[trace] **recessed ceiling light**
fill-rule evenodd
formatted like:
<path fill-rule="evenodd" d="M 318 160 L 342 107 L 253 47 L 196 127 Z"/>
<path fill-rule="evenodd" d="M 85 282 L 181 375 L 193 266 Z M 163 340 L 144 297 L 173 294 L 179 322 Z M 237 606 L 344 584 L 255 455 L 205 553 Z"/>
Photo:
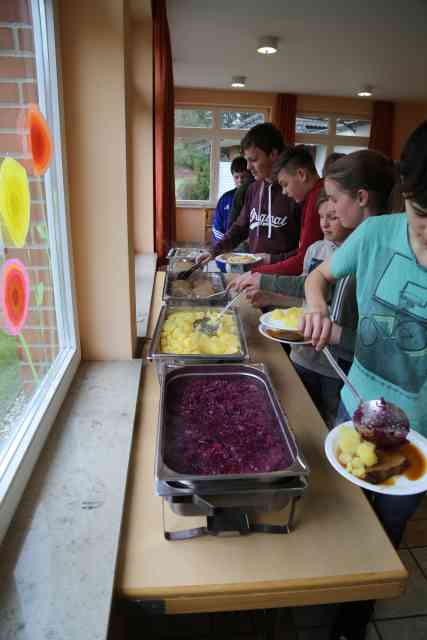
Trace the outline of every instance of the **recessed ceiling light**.
<path fill-rule="evenodd" d="M 373 91 L 373 87 L 369 85 L 367 85 L 363 87 L 363 88 L 356 92 L 359 97 L 368 97 L 372 96 Z"/>
<path fill-rule="evenodd" d="M 246 76 L 233 76 L 232 78 L 231 87 L 236 88 L 241 88 L 245 87 L 246 82 L 247 78 Z"/>
<path fill-rule="evenodd" d="M 264 36 L 259 39 L 257 50 L 258 53 L 266 55 L 270 55 L 276 53 L 278 50 L 278 38 L 273 36 Z"/>

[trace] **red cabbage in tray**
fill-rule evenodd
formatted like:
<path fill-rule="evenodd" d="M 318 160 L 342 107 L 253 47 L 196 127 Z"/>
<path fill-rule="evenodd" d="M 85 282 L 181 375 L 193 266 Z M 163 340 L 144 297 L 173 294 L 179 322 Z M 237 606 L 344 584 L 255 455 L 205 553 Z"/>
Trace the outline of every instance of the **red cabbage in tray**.
<path fill-rule="evenodd" d="M 208 475 L 258 473 L 285 469 L 293 463 L 293 457 L 287 446 L 265 389 L 260 383 L 249 377 L 234 378 L 219 375 L 203 377 L 187 377 L 171 381 L 168 386 L 168 391 L 164 458 L 167 465 L 176 472 L 194 475 Z"/>

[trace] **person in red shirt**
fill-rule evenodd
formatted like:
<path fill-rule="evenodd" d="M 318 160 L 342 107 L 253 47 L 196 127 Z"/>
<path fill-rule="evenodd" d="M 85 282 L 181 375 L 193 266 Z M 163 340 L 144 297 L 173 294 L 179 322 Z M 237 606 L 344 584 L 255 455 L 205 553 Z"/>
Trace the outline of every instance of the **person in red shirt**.
<path fill-rule="evenodd" d="M 284 275 L 300 275 L 303 270 L 303 264 L 306 251 L 309 246 L 323 237 L 319 221 L 317 202 L 320 191 L 323 185 L 323 181 L 317 172 L 311 153 L 306 146 L 287 146 L 285 151 L 280 155 L 273 168 L 276 179 L 285 194 L 297 203 L 302 203 L 301 230 L 300 240 L 298 248 L 294 254 L 284 260 L 271 264 L 263 264 L 252 269 L 251 273 L 247 273 L 233 281 L 232 287 L 240 290 L 249 286 L 253 288 L 259 286 L 261 273 Z"/>

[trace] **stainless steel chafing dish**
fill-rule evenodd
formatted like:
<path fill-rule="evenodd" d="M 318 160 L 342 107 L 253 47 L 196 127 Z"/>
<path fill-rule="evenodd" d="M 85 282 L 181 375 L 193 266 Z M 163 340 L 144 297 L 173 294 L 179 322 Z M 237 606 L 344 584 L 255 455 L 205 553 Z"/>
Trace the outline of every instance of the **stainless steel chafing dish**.
<path fill-rule="evenodd" d="M 162 300 L 166 302 L 170 302 L 181 305 L 195 304 L 200 306 L 202 304 L 216 305 L 221 304 L 225 305 L 228 300 L 228 294 L 226 290 L 226 285 L 224 277 L 221 273 L 208 272 L 204 273 L 197 273 L 190 277 L 190 280 L 205 280 L 211 283 L 215 293 L 205 296 L 177 296 L 173 294 L 172 288 L 172 284 L 177 278 L 177 274 L 171 271 L 167 271 L 165 275 L 162 296 Z"/>
<path fill-rule="evenodd" d="M 174 247 L 170 249 L 167 255 L 167 259 L 184 259 L 195 260 L 206 251 L 200 247 L 193 247 L 187 246 L 185 247 Z"/>
<path fill-rule="evenodd" d="M 171 258 L 167 268 L 167 272 L 180 273 L 178 272 L 184 271 L 191 268 L 195 263 L 195 258 L 182 257 L 176 258 Z"/>
<path fill-rule="evenodd" d="M 240 362 L 249 359 L 249 354 L 248 347 L 241 319 L 237 309 L 233 308 L 226 312 L 234 318 L 236 324 L 240 345 L 239 351 L 233 354 L 218 354 L 214 355 L 196 354 L 181 354 L 166 352 L 162 352 L 160 348 L 160 341 L 163 324 L 171 313 L 177 311 L 185 311 L 186 307 L 189 311 L 211 311 L 212 307 L 200 305 L 195 306 L 172 303 L 162 305 L 152 339 L 147 359 L 155 361 L 159 372 L 160 363 L 165 362 L 176 361 L 182 364 L 195 363 Z M 220 311 L 221 307 L 216 305 L 215 310 Z"/>
<path fill-rule="evenodd" d="M 288 422 L 287 416 L 281 407 L 269 376 L 264 365 L 251 363 L 241 364 L 225 364 L 204 364 L 181 366 L 166 364 L 161 367 L 161 391 L 155 469 L 156 492 L 166 500 L 174 512 L 183 515 L 206 515 L 211 518 L 219 513 L 223 516 L 232 513 L 238 513 L 241 521 L 242 516 L 247 528 L 239 533 L 258 531 L 273 533 L 288 533 L 290 530 L 295 501 L 304 494 L 308 486 L 309 469 Z M 168 435 L 173 414 L 170 410 L 171 399 L 174 386 L 185 378 L 205 378 L 210 376 L 241 377 L 249 376 L 264 390 L 277 428 L 280 432 L 286 450 L 289 454 L 290 464 L 280 470 L 264 473 L 213 475 L 193 475 L 180 473 L 168 467 L 165 461 Z M 288 523 L 285 528 L 274 525 L 249 525 L 247 519 L 248 515 L 268 511 L 279 511 L 285 508 L 291 501 L 291 508 Z M 194 530 L 173 534 L 165 532 L 167 539 L 183 539 L 209 532 L 204 527 Z"/>

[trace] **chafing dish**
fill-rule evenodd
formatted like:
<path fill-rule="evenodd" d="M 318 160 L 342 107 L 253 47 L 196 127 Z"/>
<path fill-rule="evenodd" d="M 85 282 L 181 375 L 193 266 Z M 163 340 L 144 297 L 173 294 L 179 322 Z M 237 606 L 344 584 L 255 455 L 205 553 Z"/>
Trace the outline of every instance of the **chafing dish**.
<path fill-rule="evenodd" d="M 160 373 L 161 391 L 155 469 L 156 492 L 168 502 L 172 510 L 181 515 L 206 515 L 211 517 L 218 513 L 237 512 L 240 516 L 243 514 L 283 510 L 291 500 L 291 520 L 295 500 L 304 494 L 308 486 L 309 469 L 288 422 L 287 417 L 279 402 L 270 378 L 264 365 L 251 363 L 241 364 L 194 364 L 183 366 L 168 363 L 162 365 Z M 174 387 L 186 380 L 201 378 L 205 379 L 210 376 L 232 379 L 250 377 L 265 394 L 274 423 L 280 433 L 284 447 L 288 454 L 289 464 L 284 468 L 271 472 L 218 475 L 194 475 L 177 472 L 166 464 L 168 439 L 173 421 L 180 418 L 172 411 Z M 288 531 L 273 530 L 267 525 L 255 525 L 262 528 L 252 529 L 276 533 L 287 533 Z"/>
<path fill-rule="evenodd" d="M 191 268 L 195 263 L 195 259 L 184 257 L 180 258 L 171 258 L 167 268 L 167 272 L 180 273 L 178 272 L 184 271 Z"/>
<path fill-rule="evenodd" d="M 226 290 L 226 285 L 224 277 L 221 273 L 208 272 L 200 273 L 196 273 L 188 279 L 191 281 L 204 280 L 209 281 L 212 285 L 215 293 L 204 297 L 188 296 L 177 296 L 173 294 L 172 288 L 172 284 L 177 278 L 177 273 L 172 271 L 167 271 L 165 275 L 163 290 L 162 295 L 162 300 L 166 302 L 170 302 L 181 305 L 196 304 L 196 305 L 207 304 L 225 304 L 228 300 L 228 294 Z"/>
<path fill-rule="evenodd" d="M 190 311 L 211 311 L 213 307 L 205 306 L 194 306 L 171 303 L 162 305 L 151 342 L 151 346 L 147 357 L 156 363 L 158 371 L 161 363 L 175 361 L 183 364 L 203 362 L 207 363 L 226 362 L 240 362 L 249 359 L 249 355 L 247 343 L 241 319 L 237 309 L 233 308 L 226 312 L 234 318 L 237 329 L 240 345 L 240 349 L 234 354 L 215 355 L 193 354 L 182 354 L 162 352 L 160 348 L 160 339 L 163 326 L 165 321 L 172 312 L 189 310 Z M 220 311 L 221 307 L 216 305 L 215 310 Z"/>
<path fill-rule="evenodd" d="M 167 255 L 167 259 L 183 259 L 181 258 L 192 260 L 196 259 L 205 252 L 205 249 L 198 247 L 193 247 L 187 246 L 185 247 L 175 247 L 170 249 Z"/>

